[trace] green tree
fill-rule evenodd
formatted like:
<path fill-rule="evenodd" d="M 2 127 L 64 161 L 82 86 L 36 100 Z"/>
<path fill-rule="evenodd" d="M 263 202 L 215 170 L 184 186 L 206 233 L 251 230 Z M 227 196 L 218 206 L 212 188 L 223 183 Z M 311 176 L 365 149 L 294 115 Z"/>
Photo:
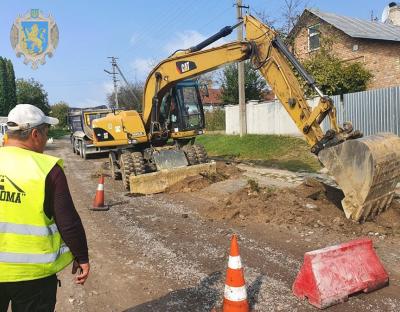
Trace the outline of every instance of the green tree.
<path fill-rule="evenodd" d="M 319 87 L 324 94 L 331 95 L 335 95 L 362 91 L 366 90 L 368 83 L 373 76 L 370 71 L 366 69 L 364 65 L 358 62 L 346 63 L 332 53 L 332 49 L 333 41 L 325 38 L 321 38 L 321 48 L 309 59 L 304 61 L 303 64 L 305 68 L 315 79 Z"/>
<path fill-rule="evenodd" d="M 17 102 L 16 89 L 16 85 L 14 69 L 11 60 L 6 60 L 7 83 L 7 115 L 10 110 L 16 106 Z"/>
<path fill-rule="evenodd" d="M 51 106 L 51 110 L 49 114 L 49 115 L 58 119 L 59 120 L 59 124 L 56 126 L 59 128 L 65 128 L 67 125 L 67 117 L 69 109 L 69 105 L 65 102 L 63 101 L 61 101 Z"/>
<path fill-rule="evenodd" d="M 136 82 L 134 83 L 130 83 L 129 86 L 124 85 L 118 88 L 118 100 L 119 108 L 132 109 L 137 111 L 141 111 L 142 109 L 143 92 L 144 88 L 144 83 L 140 82 Z M 107 102 L 110 107 L 116 107 L 115 96 L 115 92 L 107 94 Z"/>
<path fill-rule="evenodd" d="M 8 113 L 8 107 L 7 98 L 8 92 L 7 85 L 8 85 L 7 81 L 7 77 L 6 62 L 4 58 L 0 57 L 0 115 L 5 117 Z"/>
<path fill-rule="evenodd" d="M 17 103 L 25 103 L 34 105 L 41 109 L 46 115 L 50 113 L 50 106 L 48 100 L 48 93 L 44 90 L 43 86 L 40 82 L 36 81 L 32 78 L 27 80 L 21 78 L 16 80 Z"/>
<path fill-rule="evenodd" d="M 228 104 L 236 104 L 239 102 L 238 79 L 238 69 L 237 64 L 231 64 L 224 67 L 222 74 L 219 80 L 221 84 L 222 93 L 221 96 L 223 103 Z M 253 69 L 250 62 L 246 60 L 245 65 L 245 100 L 258 100 L 262 99 L 262 94 L 266 87 L 266 83 L 264 79 L 259 72 Z"/>

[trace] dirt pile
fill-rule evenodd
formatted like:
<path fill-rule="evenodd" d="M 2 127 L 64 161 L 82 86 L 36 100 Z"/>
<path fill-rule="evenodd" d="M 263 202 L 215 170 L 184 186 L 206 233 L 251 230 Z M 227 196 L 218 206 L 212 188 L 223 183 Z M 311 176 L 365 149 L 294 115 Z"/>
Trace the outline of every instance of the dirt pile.
<path fill-rule="evenodd" d="M 220 202 L 215 203 L 207 212 L 207 216 L 212 219 L 229 219 L 235 222 L 246 223 L 246 222 L 271 223 L 284 226 L 289 229 L 299 226 L 305 226 L 311 228 L 323 228 L 329 231 L 344 233 L 355 233 L 361 235 L 400 235 L 400 204 L 394 201 L 389 210 L 379 216 L 375 222 L 367 222 L 360 225 L 346 218 L 340 204 L 344 195 L 340 190 L 324 184 L 314 179 L 309 178 L 296 188 L 276 188 L 272 187 L 262 188 L 253 180 L 249 180 L 247 187 L 232 194 Z"/>
<path fill-rule="evenodd" d="M 218 182 L 224 181 L 224 180 L 237 178 L 241 175 L 242 171 L 232 164 L 231 163 L 221 162 L 218 161 L 216 165 L 216 174 L 204 174 L 188 177 L 177 183 L 167 188 L 165 192 L 171 194 L 175 193 L 188 192 L 192 192 L 197 191 L 203 189 L 212 184 Z"/>

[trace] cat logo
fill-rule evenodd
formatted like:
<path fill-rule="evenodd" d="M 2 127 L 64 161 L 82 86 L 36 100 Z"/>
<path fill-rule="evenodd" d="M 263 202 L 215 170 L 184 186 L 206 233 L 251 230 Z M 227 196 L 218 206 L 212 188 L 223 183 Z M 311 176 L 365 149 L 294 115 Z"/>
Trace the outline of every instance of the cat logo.
<path fill-rule="evenodd" d="M 0 175 L 0 202 L 4 202 L 21 203 L 21 196 L 25 196 L 25 192 L 12 181 L 11 179 L 4 175 Z"/>
<path fill-rule="evenodd" d="M 179 61 L 175 63 L 177 64 L 176 65 L 177 69 L 180 74 L 185 73 L 192 70 L 196 69 L 197 67 L 195 63 L 191 61 Z"/>
<path fill-rule="evenodd" d="M 59 36 L 58 28 L 54 20 L 50 15 L 46 19 L 38 9 L 33 9 L 23 16 L 20 16 L 15 20 L 11 30 L 10 36 L 11 44 L 16 53 L 17 57 L 25 56 L 24 64 L 32 63 L 31 67 L 36 70 L 39 63 L 44 65 L 46 54 L 51 58 L 58 44 Z"/>

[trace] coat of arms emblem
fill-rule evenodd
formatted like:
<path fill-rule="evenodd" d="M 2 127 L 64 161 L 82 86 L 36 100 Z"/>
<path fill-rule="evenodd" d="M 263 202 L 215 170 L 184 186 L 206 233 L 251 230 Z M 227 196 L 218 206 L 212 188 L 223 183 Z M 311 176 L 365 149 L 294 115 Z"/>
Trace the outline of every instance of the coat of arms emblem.
<path fill-rule="evenodd" d="M 24 64 L 29 64 L 30 62 L 33 69 L 37 69 L 38 64 L 45 64 L 45 58 L 47 54 L 51 58 L 58 44 L 59 35 L 58 28 L 53 18 L 49 15 L 47 18 L 42 15 L 42 12 L 37 9 L 33 9 L 23 16 L 19 16 L 14 22 L 12 27 L 10 36 L 11 44 L 16 53 L 17 57 L 24 56 Z"/>

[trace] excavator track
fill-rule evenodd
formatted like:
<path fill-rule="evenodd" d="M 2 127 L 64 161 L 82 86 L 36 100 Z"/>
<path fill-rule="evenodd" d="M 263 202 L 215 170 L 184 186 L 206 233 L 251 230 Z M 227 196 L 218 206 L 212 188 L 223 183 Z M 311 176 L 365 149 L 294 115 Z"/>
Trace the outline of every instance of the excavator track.
<path fill-rule="evenodd" d="M 394 134 L 388 133 L 382 133 L 374 135 L 347 141 L 339 145 L 323 149 L 318 155 L 319 159 L 328 170 L 342 190 L 345 196 L 342 202 L 343 209 L 347 217 L 359 222 L 363 222 L 367 220 L 372 220 L 379 214 L 387 209 L 390 205 L 394 196 L 396 186 L 400 179 L 400 138 Z"/>
<path fill-rule="evenodd" d="M 208 162 L 208 156 L 206 150 L 203 145 L 199 144 L 195 143 L 197 144 L 193 144 L 193 148 L 195 151 L 196 156 L 199 164 Z"/>
<path fill-rule="evenodd" d="M 193 145 L 184 145 L 182 149 L 184 152 L 187 158 L 189 165 L 194 165 L 199 164 L 199 162 L 197 157 L 195 147 L 194 149 Z"/>

